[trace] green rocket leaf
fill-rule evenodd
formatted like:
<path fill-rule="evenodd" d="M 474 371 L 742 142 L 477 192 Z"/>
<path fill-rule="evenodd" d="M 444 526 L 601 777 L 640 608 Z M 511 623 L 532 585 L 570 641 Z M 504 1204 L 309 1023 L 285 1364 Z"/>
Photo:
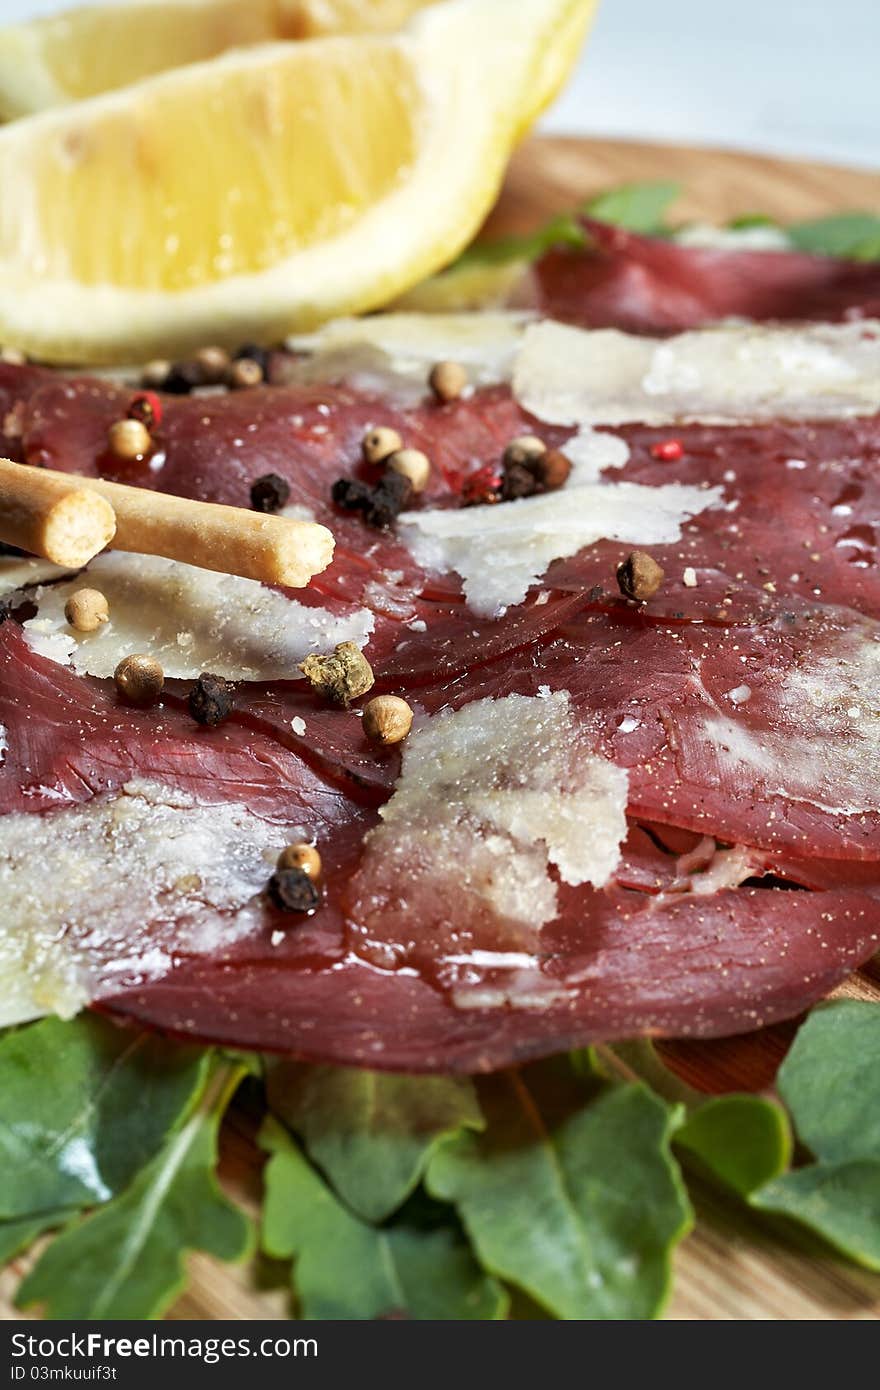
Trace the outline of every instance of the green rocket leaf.
<path fill-rule="evenodd" d="M 50 1317 L 69 1319 L 142 1319 L 159 1317 L 186 1284 L 184 1257 L 188 1250 L 201 1250 L 227 1261 L 243 1257 L 250 1247 L 251 1231 L 249 1221 L 220 1191 L 215 1176 L 218 1128 L 227 1103 L 242 1076 L 242 1069 L 221 1065 L 212 1077 L 196 1110 L 170 1138 L 124 1193 L 83 1220 L 68 1227 L 49 1246 L 18 1291 L 18 1306 L 43 1303 Z"/>
<path fill-rule="evenodd" d="M 483 1122 L 472 1082 L 466 1078 L 435 1076 L 417 1077 L 330 1066 L 313 1066 L 281 1062 L 270 1067 L 267 1081 L 270 1107 L 301 1138 L 312 1160 L 321 1168 L 348 1207 L 368 1221 L 381 1221 L 398 1208 L 416 1187 L 435 1148 L 446 1137 L 463 1128 L 482 1128 Z"/>

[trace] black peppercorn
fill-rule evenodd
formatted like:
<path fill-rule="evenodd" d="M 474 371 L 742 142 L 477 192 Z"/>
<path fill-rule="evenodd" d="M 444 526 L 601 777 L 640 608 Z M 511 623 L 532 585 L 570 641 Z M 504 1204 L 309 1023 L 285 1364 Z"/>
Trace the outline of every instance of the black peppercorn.
<path fill-rule="evenodd" d="M 214 728 L 229 716 L 233 707 L 233 699 L 230 686 L 225 678 L 208 673 L 201 673 L 188 697 L 188 704 L 191 715 L 198 723 Z"/>
<path fill-rule="evenodd" d="M 271 901 L 279 909 L 292 912 L 307 913 L 314 911 L 320 903 L 320 890 L 306 872 L 299 868 L 277 869 L 269 881 L 268 892 Z"/>
<path fill-rule="evenodd" d="M 196 362 L 185 361 L 173 364 L 161 385 L 161 389 L 167 394 L 180 395 L 187 395 L 196 387 L 202 384 L 203 379 L 201 370 Z"/>
<path fill-rule="evenodd" d="M 505 465 L 501 493 L 502 499 L 506 501 L 531 496 L 536 492 L 537 482 L 533 472 L 527 465 L 520 463 L 510 463 Z"/>
<path fill-rule="evenodd" d="M 269 473 L 256 479 L 251 486 L 250 492 L 251 508 L 256 511 L 266 513 L 276 513 L 284 507 L 290 497 L 290 487 L 286 480 L 274 473 Z"/>
<path fill-rule="evenodd" d="M 356 479 L 340 478 L 333 483 L 331 490 L 331 496 L 334 503 L 344 509 L 352 511 L 363 510 L 370 500 L 372 489 L 369 485 Z"/>
<path fill-rule="evenodd" d="M 256 344 L 248 343 L 238 348 L 233 355 L 233 360 L 238 361 L 248 359 L 258 364 L 262 370 L 263 378 L 269 380 L 270 351 Z"/>
<path fill-rule="evenodd" d="M 331 492 L 332 500 L 345 510 L 361 512 L 368 524 L 377 527 L 388 527 L 411 501 L 413 489 L 410 480 L 390 469 L 374 487 L 357 479 L 341 478 L 334 483 Z"/>
<path fill-rule="evenodd" d="M 372 495 L 364 513 L 367 523 L 376 527 L 387 527 L 393 523 L 410 502 L 413 492 L 412 484 L 409 479 L 398 473 L 389 470 L 372 491 Z"/>

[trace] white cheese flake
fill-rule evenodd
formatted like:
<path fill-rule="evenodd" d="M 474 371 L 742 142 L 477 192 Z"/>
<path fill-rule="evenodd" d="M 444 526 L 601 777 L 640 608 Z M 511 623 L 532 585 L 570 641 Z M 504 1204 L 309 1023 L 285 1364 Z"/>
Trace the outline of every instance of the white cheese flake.
<path fill-rule="evenodd" d="M 119 792 L 44 815 L 13 812 L 0 818 L 0 1025 L 5 1027 L 53 1011 L 68 1017 L 94 998 L 167 972 L 176 952 L 209 953 L 255 930 L 260 917 L 248 904 L 264 889 L 281 848 L 304 834 L 300 826 L 274 825 L 255 816 L 244 804 L 201 805 L 182 792 L 148 781 L 132 781 Z"/>
<path fill-rule="evenodd" d="M 97 557 L 75 580 L 39 589 L 34 595 L 39 613 L 23 625 L 31 649 L 80 673 L 109 678 L 123 656 L 147 651 L 160 662 L 167 678 L 195 679 L 203 670 L 234 680 L 299 679 L 298 663 L 311 652 L 330 650 L 339 642 L 353 641 L 363 648 L 374 626 L 373 615 L 363 609 L 340 617 L 321 607 L 309 607 L 253 580 L 212 572 L 167 559 L 111 551 Z M 65 622 L 64 605 L 69 595 L 85 583 L 106 595 L 111 619 L 94 633 L 77 633 Z"/>
<path fill-rule="evenodd" d="M 0 556 L 0 600 L 28 586 L 45 583 L 70 573 L 70 571 L 39 558 L 8 556 Z"/>
<path fill-rule="evenodd" d="M 679 229 L 673 239 L 680 245 L 696 248 L 729 251 L 784 251 L 793 249 L 793 244 L 784 229 L 771 224 L 759 223 L 750 226 L 732 227 L 722 227 L 702 222 L 695 222 Z"/>
<path fill-rule="evenodd" d="M 799 327 L 736 325 L 689 331 L 660 341 L 611 329 L 582 330 L 546 320 L 526 328 L 514 368 L 513 383 L 516 400 L 540 420 L 561 425 L 613 425 L 637 421 L 658 426 L 683 421 L 727 422 L 787 418 L 832 418 L 871 414 L 880 409 L 880 322 L 867 320 L 858 323 L 816 324 Z"/>
<path fill-rule="evenodd" d="M 773 693 L 773 725 L 756 731 L 720 712 L 709 715 L 703 728 L 707 743 L 701 746 L 701 759 L 709 755 L 717 764 L 724 785 L 741 785 L 744 776 L 760 785 L 766 795 L 802 801 L 834 814 L 853 815 L 880 811 L 880 636 L 866 637 L 862 631 L 840 636 L 832 649 L 815 658 L 806 657 L 793 667 Z M 748 711 L 755 697 L 753 688 L 743 685 L 729 694 Z"/>
<path fill-rule="evenodd" d="M 315 516 L 313 508 L 303 503 L 290 503 L 282 508 L 279 514 L 285 518 L 304 521 L 315 521 Z"/>
<path fill-rule="evenodd" d="M 476 895 L 506 919 L 535 930 L 557 915 L 557 889 L 547 870 L 554 864 L 563 883 L 605 885 L 615 870 L 626 831 L 627 772 L 590 751 L 566 691 L 534 697 L 512 695 L 498 699 L 486 698 L 419 722 L 404 747 L 402 769 L 392 797 L 380 811 L 383 824 L 367 837 L 367 853 L 358 888 L 361 902 L 371 901 L 371 878 L 387 876 L 391 867 L 403 894 L 407 875 L 448 882 L 450 893 Z"/>
<path fill-rule="evenodd" d="M 688 518 L 721 501 L 722 490 L 673 483 L 655 487 L 627 482 L 595 482 L 602 467 L 618 468 L 627 456 L 625 443 L 610 435 L 580 433 L 577 449 L 567 448 L 574 465 L 567 484 L 557 491 L 491 506 L 411 511 L 400 516 L 397 531 L 418 564 L 430 571 L 459 573 L 470 609 L 481 616 L 498 616 L 523 601 L 530 587 L 540 580 L 554 560 L 568 558 L 603 538 L 644 546 L 675 542 L 681 538 L 681 526 Z"/>
<path fill-rule="evenodd" d="M 728 692 L 728 699 L 735 705 L 740 705 L 746 703 L 751 697 L 751 687 L 747 684 L 742 684 Z"/>
<path fill-rule="evenodd" d="M 287 340 L 289 348 L 309 356 L 288 370 L 293 380 L 345 381 L 365 389 L 380 391 L 396 401 L 413 402 L 425 394 L 428 371 L 439 360 L 455 360 L 467 368 L 470 387 L 509 381 L 523 327 L 533 316 L 521 311 L 433 313 L 399 312 L 333 320 L 314 333 L 294 336 Z"/>

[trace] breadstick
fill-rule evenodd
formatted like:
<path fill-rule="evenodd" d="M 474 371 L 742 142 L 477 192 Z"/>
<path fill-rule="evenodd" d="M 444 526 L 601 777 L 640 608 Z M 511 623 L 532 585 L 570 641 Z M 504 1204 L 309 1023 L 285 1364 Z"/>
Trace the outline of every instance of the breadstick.
<path fill-rule="evenodd" d="M 116 522 L 110 502 L 82 484 L 86 481 L 77 476 L 24 466 L 0 459 L 0 540 L 58 565 L 76 569 L 86 564 L 113 539 Z"/>
<path fill-rule="evenodd" d="M 212 570 L 290 587 L 304 587 L 331 562 L 334 546 L 333 533 L 319 524 L 218 504 L 202 502 L 146 489 L 77 476 L 76 484 L 110 504 L 116 516 L 116 531 L 110 548 L 162 556 Z M 74 476 L 19 465 L 8 465 L 23 474 L 66 479 L 69 486 Z"/>

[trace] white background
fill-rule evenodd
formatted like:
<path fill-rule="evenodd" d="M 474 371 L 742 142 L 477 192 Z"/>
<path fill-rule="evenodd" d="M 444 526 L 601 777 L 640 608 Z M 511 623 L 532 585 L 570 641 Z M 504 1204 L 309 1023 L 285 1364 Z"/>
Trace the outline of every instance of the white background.
<path fill-rule="evenodd" d="M 736 146 L 761 151 L 827 159 L 872 168 L 880 167 L 880 0 L 603 0 L 592 38 L 570 86 L 543 123 L 550 130 Z M 0 0 L 2 22 L 70 7 L 56 0 Z"/>

